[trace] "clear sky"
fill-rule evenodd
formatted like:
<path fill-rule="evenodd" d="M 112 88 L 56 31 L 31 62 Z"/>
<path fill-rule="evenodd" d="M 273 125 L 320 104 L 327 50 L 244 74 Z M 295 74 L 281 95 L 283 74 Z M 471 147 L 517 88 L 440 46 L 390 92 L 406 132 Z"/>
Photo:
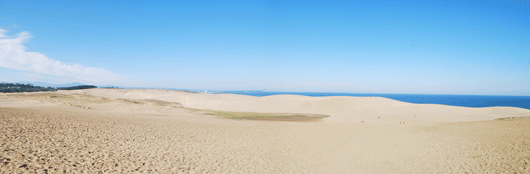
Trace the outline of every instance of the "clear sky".
<path fill-rule="evenodd" d="M 472 1 L 456 0 L 434 1 L 300 1 L 294 0 L 272 1 L 41 1 L 4 0 L 0 2 L 0 81 L 14 82 L 21 81 L 42 81 L 52 83 L 78 82 L 97 85 L 112 85 L 134 87 L 161 87 L 185 89 L 248 90 L 314 92 L 440 94 L 530 95 L 530 0 L 494 1 Z"/>

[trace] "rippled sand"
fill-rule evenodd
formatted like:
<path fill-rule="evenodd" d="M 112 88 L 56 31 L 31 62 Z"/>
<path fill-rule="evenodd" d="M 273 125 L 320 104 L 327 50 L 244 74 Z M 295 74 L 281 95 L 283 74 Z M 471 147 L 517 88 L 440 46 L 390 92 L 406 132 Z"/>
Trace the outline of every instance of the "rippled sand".
<path fill-rule="evenodd" d="M 55 93 L 0 95 L 0 173 L 46 172 L 51 173 L 122 173 L 145 172 L 172 173 L 454 173 L 530 173 L 530 118 L 520 118 L 466 122 L 417 120 L 404 124 L 394 123 L 392 119 L 388 121 L 342 122 L 297 122 L 237 120 L 223 119 L 204 114 L 196 109 L 188 109 L 184 102 L 154 100 L 145 96 L 141 99 L 94 96 L 87 94 Z"/>

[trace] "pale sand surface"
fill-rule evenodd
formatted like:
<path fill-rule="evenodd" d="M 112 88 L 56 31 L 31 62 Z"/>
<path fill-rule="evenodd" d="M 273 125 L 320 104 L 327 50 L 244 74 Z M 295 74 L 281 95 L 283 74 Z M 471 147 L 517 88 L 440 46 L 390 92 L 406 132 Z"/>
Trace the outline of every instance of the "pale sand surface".
<path fill-rule="evenodd" d="M 193 108 L 226 111 L 249 112 L 276 113 L 306 113 L 330 115 L 330 117 L 323 119 L 323 122 L 337 123 L 358 122 L 363 121 L 393 124 L 400 121 L 420 122 L 424 123 L 429 122 L 437 123 L 444 122 L 455 122 L 489 120 L 510 116 L 526 116 L 530 115 L 530 110 L 521 108 L 507 107 L 472 108 L 464 107 L 450 106 L 431 104 L 413 104 L 380 97 L 312 97 L 292 95 L 279 95 L 263 97 L 258 97 L 229 94 L 213 94 L 195 93 L 161 90 L 123 90 L 101 89 L 92 89 L 94 90 L 62 91 L 59 93 L 72 94 L 83 94 L 111 98 L 140 99 L 152 99 L 173 102 L 177 102 L 188 108 Z"/>
<path fill-rule="evenodd" d="M 199 94 L 160 90 L 119 90 L 94 89 L 51 93 L 0 94 L 0 173 L 46 172 L 51 173 L 114 173 L 148 172 L 167 173 L 466 173 L 530 173 L 530 118 L 498 120 L 493 119 L 506 117 L 530 116 L 530 110 L 509 107 L 471 108 L 436 105 L 417 105 L 376 97 L 314 97 L 292 96 L 251 97 L 247 96 Z M 298 122 L 233 120 L 214 117 L 187 107 L 200 109 L 276 113 L 310 113 L 331 115 L 320 122 Z M 398 123 L 406 120 L 406 124 Z"/>

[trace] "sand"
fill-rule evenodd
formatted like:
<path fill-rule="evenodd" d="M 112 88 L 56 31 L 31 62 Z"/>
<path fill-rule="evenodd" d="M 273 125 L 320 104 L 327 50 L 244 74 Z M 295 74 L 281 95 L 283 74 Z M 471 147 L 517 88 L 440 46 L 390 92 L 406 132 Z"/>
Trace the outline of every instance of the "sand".
<path fill-rule="evenodd" d="M 530 173 L 530 118 L 518 118 L 522 116 L 530 116 L 530 110 L 508 107 L 473 108 L 433 105 L 421 105 L 406 103 L 378 97 L 318 97 L 286 96 L 256 97 L 233 95 L 218 95 L 159 90 L 125 90 L 92 89 L 75 91 L 62 91 L 51 93 L 0 94 L 0 173 L 130 173 L 139 172 L 162 173 L 466 173 Z M 227 111 L 275 113 L 309 113 L 331 115 L 317 122 L 299 122 L 260 120 L 231 120 L 205 114 L 202 109 Z M 516 117 L 511 119 L 497 118 Z"/>
<path fill-rule="evenodd" d="M 66 94 L 80 94 L 112 98 L 137 99 L 152 99 L 170 102 L 177 102 L 188 108 L 192 108 L 225 111 L 272 113 L 305 113 L 331 115 L 322 122 L 333 123 L 357 123 L 362 121 L 394 124 L 403 121 L 426 123 L 456 122 L 490 120 L 511 116 L 526 116 L 530 115 L 530 110 L 526 109 L 510 107 L 498 107 L 474 108 L 451 106 L 432 104 L 413 104 L 380 97 L 313 97 L 293 95 L 279 95 L 263 97 L 258 97 L 229 94 L 220 94 L 216 95 L 210 94 L 160 90 L 124 90 L 97 89 L 93 90 L 65 91 L 59 92 Z"/>

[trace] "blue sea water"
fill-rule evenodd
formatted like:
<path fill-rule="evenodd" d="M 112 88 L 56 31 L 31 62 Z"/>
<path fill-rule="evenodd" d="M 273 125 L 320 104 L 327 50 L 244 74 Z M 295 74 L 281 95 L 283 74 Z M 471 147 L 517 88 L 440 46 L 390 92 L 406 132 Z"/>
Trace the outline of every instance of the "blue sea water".
<path fill-rule="evenodd" d="M 530 109 L 530 96 L 507 96 L 485 95 L 442 95 L 420 94 L 373 94 L 351 93 L 328 93 L 306 92 L 274 92 L 252 91 L 223 91 L 221 92 L 211 92 L 217 94 L 224 93 L 237 94 L 262 97 L 262 96 L 279 95 L 299 95 L 316 97 L 333 96 L 346 96 L 369 97 L 383 97 L 400 101 L 419 104 L 438 104 L 455 106 L 474 107 L 483 107 L 504 106 L 517 107 L 526 109 Z"/>

